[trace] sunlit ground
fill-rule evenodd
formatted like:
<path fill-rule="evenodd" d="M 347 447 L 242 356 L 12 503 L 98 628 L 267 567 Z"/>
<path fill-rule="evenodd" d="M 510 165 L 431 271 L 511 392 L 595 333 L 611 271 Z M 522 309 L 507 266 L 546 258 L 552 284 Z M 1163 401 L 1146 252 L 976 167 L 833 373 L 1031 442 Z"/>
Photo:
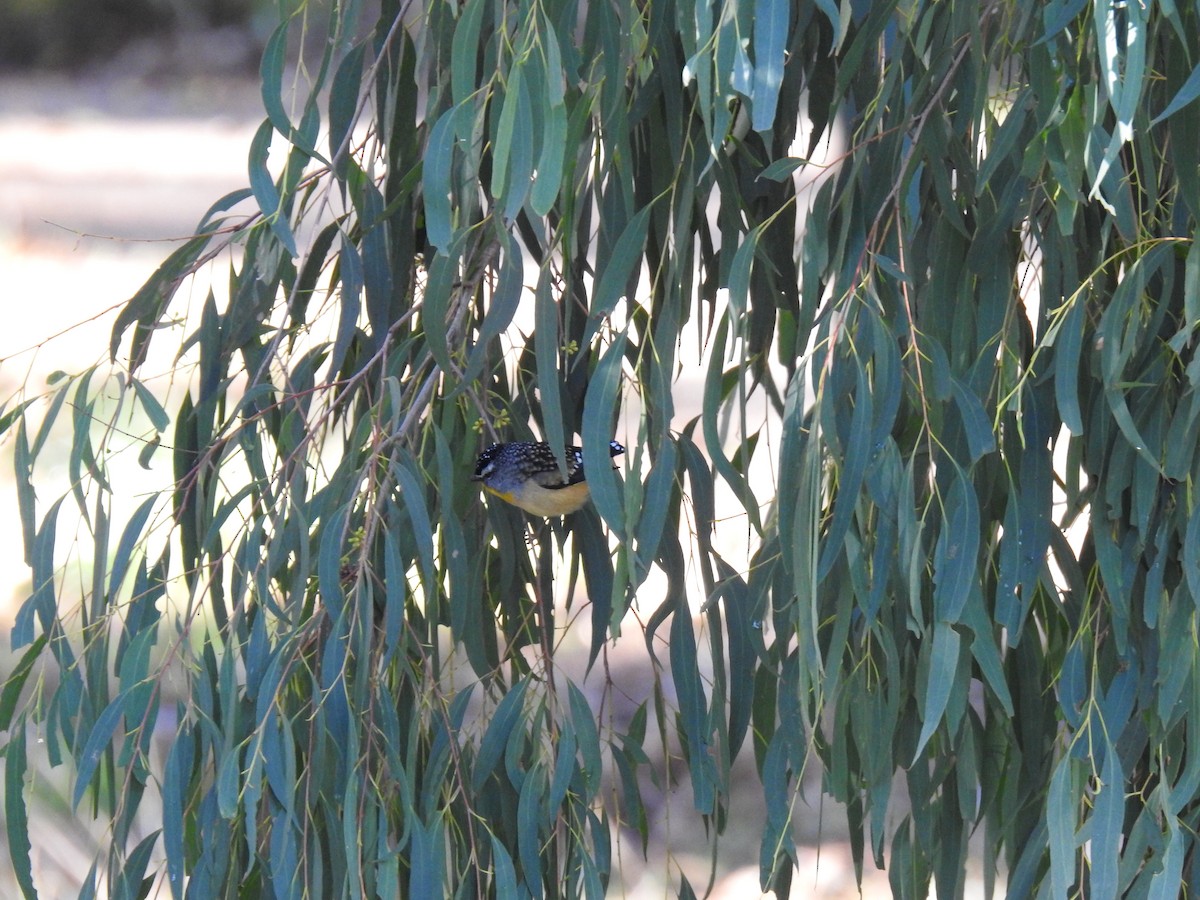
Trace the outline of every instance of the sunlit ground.
<path fill-rule="evenodd" d="M 244 185 L 249 141 L 261 118 L 257 86 L 250 81 L 214 80 L 174 86 L 106 78 L 82 81 L 48 78 L 0 81 L 0 272 L 6 315 L 0 333 L 0 399 L 8 399 L 23 383 L 36 394 L 54 371 L 76 372 L 105 359 L 115 308 L 129 298 L 174 245 L 169 239 L 187 235 L 215 198 Z M 35 878 L 44 897 L 74 896 L 103 835 L 83 808 L 76 814 L 69 809 L 70 774 L 30 762 Z M 686 785 L 663 802 L 646 863 L 640 859 L 635 840 L 622 843 L 621 857 L 626 889 L 611 894 L 636 898 L 674 895 L 666 877 L 684 867 L 699 891 L 708 879 L 708 860 L 679 850 L 680 845 L 703 851 L 703 829 L 692 810 Z M 846 898 L 858 896 L 840 809 L 821 799 L 814 782 L 807 801 L 797 804 L 798 836 L 812 845 L 802 849 L 793 898 Z M 744 776 L 734 804 L 731 827 L 721 843 L 722 876 L 713 897 L 757 897 L 757 863 L 762 794 L 747 751 L 740 762 Z M 11 476 L 12 447 L 0 447 L 0 629 L 6 632 L 29 587 Z M 0 842 L 0 897 L 17 895 L 5 842 Z M 890 897 L 885 876 L 867 867 L 862 897 Z M 634 680 L 645 663 L 643 651 L 613 654 Z M 11 654 L 7 639 L 0 642 L 0 677 L 8 669 Z M 983 896 L 977 879 L 968 885 L 967 897 Z M 58 477 L 66 474 L 38 469 L 38 477 Z"/>

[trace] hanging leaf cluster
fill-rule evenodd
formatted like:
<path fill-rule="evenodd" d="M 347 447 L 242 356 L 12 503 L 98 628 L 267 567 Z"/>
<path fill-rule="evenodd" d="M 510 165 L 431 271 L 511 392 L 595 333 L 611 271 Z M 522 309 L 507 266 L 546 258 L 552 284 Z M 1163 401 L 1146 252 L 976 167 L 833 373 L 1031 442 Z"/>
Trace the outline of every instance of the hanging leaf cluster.
<path fill-rule="evenodd" d="M 34 753 L 73 768 L 71 808 L 111 824 L 83 891 L 134 897 L 158 882 L 172 896 L 601 896 L 620 879 L 620 852 L 647 853 L 650 789 L 676 778 L 709 830 L 714 866 L 736 791 L 762 792 L 760 883 L 784 896 L 792 884 L 802 775 L 818 767 L 823 788 L 845 806 L 856 866 L 886 867 L 896 897 L 960 896 L 975 834 L 989 888 L 1011 896 L 1176 897 L 1200 882 L 1200 667 L 1200 519 L 1194 487 L 1200 431 L 1200 244 L 1200 12 L 1193 4 L 657 0 L 383 3 L 373 13 L 351 1 L 289 13 L 267 42 L 260 73 L 265 117 L 249 148 L 247 188 L 220 199 L 115 317 L 106 362 L 7 401 L 0 425 L 12 449 L 30 590 L 11 633 L 19 656 L 0 696 L 8 841 L 21 890 L 35 894 L 26 779 Z M 514 508 L 483 502 L 469 475 L 487 441 L 539 438 L 558 448 L 578 436 L 586 459 L 603 459 L 614 434 L 629 448 L 621 468 L 588 467 L 593 504 L 565 522 L 532 525 Z M 645 699 L 621 715 L 605 663 L 616 641 L 642 642 L 655 674 Z M 751 755 L 761 784 L 734 783 L 733 763 Z M 658 771 L 649 747 L 670 746 L 683 765 Z M 149 491 L 122 462 L 131 458 L 159 478 Z M 725 551 L 732 530 L 751 545 L 744 559 Z M 566 650 L 579 636 L 586 664 L 571 669 Z M 669 869 L 681 897 L 694 891 L 686 872 Z"/>

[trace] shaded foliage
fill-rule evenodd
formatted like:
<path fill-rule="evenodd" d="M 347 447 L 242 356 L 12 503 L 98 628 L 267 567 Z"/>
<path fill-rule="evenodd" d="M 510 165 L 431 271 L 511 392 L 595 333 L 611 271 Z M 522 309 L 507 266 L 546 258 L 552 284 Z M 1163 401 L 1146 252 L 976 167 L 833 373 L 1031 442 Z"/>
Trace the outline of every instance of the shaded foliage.
<path fill-rule="evenodd" d="M 31 891 L 22 788 L 28 724 L 42 729 L 51 761 L 74 760 L 74 803 L 112 820 L 112 843 L 97 869 L 113 891 L 136 892 L 158 847 L 173 895 L 602 895 L 622 823 L 647 840 L 640 780 L 653 732 L 682 753 L 694 807 L 717 835 L 727 827 L 732 760 L 752 751 L 765 793 L 761 882 L 786 892 L 796 858 L 791 819 L 800 774 L 819 764 L 827 790 L 846 804 L 857 865 L 886 865 L 897 897 L 961 894 L 969 836 L 981 828 L 990 888 L 1000 878 L 1009 896 L 1178 896 L 1195 883 L 1199 775 L 1196 605 L 1200 597 L 1200 521 L 1192 488 L 1200 423 L 1193 331 L 1199 318 L 1200 24 L 1195 6 L 1061 3 L 517 3 L 470 1 L 411 9 L 386 1 L 374 23 L 342 3 L 295 93 L 284 50 L 308 20 L 291 16 L 268 42 L 261 69 L 265 119 L 250 149 L 248 189 L 223 199 L 117 316 L 110 347 L 117 374 L 75 376 L 7 407 L 33 588 L 12 635 L 25 654 L 4 695 L 10 845 Z M 482 436 L 582 438 L 585 456 L 601 458 L 620 420 L 627 468 L 591 471 L 595 509 L 533 529 L 512 508 L 482 504 L 468 479 Z M 590 662 L 639 628 L 662 667 L 650 700 L 622 724 L 556 667 L 555 584 L 579 587 L 565 613 L 590 625 Z M 143 461 L 170 454 L 174 475 L 117 527 L 110 459 L 128 405 L 147 434 Z M 95 546 L 80 601 L 69 604 L 55 524 L 74 504 Z M 185 394 L 163 404 L 143 380 L 155 347 L 172 342 L 192 371 Z M 70 432 L 70 489 L 52 501 L 34 495 L 50 429 Z M 178 311 L 182 282 L 233 248 L 227 294 Z M 678 422 L 686 350 L 703 354 L 701 414 Z M 134 835 L 134 815 L 147 788 L 162 795 L 161 832 Z M 59 682 L 22 703 L 20 691 L 43 658 L 55 662 Z M 724 558 L 718 538 L 730 527 L 751 535 L 749 559 Z M 615 771 L 621 802 L 608 805 L 604 770 Z M 150 746 L 165 726 L 169 749 L 160 763 Z M 912 803 L 896 815 L 898 780 Z"/>

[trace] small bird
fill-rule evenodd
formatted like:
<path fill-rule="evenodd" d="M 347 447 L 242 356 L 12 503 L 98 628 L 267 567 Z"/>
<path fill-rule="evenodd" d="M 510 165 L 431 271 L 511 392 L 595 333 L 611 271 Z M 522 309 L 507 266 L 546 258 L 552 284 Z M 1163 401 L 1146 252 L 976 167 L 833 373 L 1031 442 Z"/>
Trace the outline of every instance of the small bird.
<path fill-rule="evenodd" d="M 582 507 L 589 497 L 590 491 L 586 481 L 582 451 L 578 446 L 566 446 L 567 480 L 563 480 L 556 457 L 546 442 L 517 441 L 490 445 L 479 455 L 472 480 L 481 482 L 488 492 L 532 514 L 542 516 L 559 516 L 571 513 Z M 612 458 L 623 453 L 625 448 L 619 442 L 611 441 L 609 447 Z"/>

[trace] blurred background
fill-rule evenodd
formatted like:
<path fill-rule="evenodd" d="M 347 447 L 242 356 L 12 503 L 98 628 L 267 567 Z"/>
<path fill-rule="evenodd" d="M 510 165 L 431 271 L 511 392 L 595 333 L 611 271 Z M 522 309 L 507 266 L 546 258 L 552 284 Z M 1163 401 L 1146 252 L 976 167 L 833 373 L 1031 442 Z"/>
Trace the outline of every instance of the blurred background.
<path fill-rule="evenodd" d="M 219 196 L 246 185 L 246 160 L 251 137 L 263 117 L 257 74 L 261 50 L 278 19 L 277 5 L 264 0 L 4 0 L 0 5 L 0 269 L 7 317 L 0 331 L 0 402 L 7 402 L 23 384 L 35 395 L 56 370 L 78 371 L 105 358 L 114 314 Z M 103 838 L 84 808 L 70 809 L 70 773 L 31 759 L 33 777 L 26 790 L 33 830 L 34 874 L 43 897 L 75 897 Z M 841 809 L 822 797 L 817 782 L 797 807 L 798 837 L 806 843 L 793 897 L 858 898 Z M 749 753 L 743 755 L 745 797 L 722 844 L 729 866 L 714 897 L 757 897 L 757 862 L 761 815 L 761 790 Z M 0 631 L 6 638 L 16 610 L 28 595 L 29 585 L 11 477 L 12 446 L 0 446 Z M 673 842 L 699 827 L 686 792 L 664 800 L 644 871 L 627 880 L 626 897 L 668 896 L 668 886 L 656 876 L 670 855 L 676 865 L 688 865 Z M 0 898 L 18 895 L 4 840 L 0 841 Z M 866 898 L 890 896 L 885 874 L 868 869 L 861 891 Z M 9 640 L 0 640 L 0 681 L 14 662 Z M 707 860 L 697 859 L 694 886 L 706 883 Z M 632 670 L 648 665 L 643 653 L 622 660 Z"/>

